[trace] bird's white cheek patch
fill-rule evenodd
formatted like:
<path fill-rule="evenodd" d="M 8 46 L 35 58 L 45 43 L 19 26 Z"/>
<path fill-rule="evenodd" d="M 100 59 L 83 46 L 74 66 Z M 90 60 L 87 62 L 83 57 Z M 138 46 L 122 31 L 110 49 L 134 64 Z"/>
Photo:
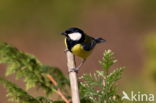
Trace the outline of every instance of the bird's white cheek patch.
<path fill-rule="evenodd" d="M 70 39 L 75 40 L 80 40 L 82 35 L 79 33 L 70 33 L 72 34 L 68 34 L 70 38 Z"/>

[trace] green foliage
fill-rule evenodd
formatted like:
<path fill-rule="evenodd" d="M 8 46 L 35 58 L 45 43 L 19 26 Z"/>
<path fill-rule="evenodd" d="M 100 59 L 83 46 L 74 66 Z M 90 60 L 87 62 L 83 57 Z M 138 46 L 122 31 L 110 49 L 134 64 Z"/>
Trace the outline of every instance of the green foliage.
<path fill-rule="evenodd" d="M 81 85 L 80 87 L 82 100 L 87 100 L 88 102 L 88 103 L 122 103 L 122 101 L 118 93 L 117 92 L 115 82 L 120 79 L 123 71 L 124 67 L 121 67 L 114 70 L 113 72 L 109 73 L 109 70 L 112 65 L 117 61 L 114 57 L 114 53 L 109 50 L 106 50 L 104 53 L 102 60 L 100 62 L 101 66 L 102 64 L 103 71 L 96 71 L 96 73 L 92 74 L 84 74 L 80 79 L 83 81 L 79 84 Z M 87 102 L 83 102 L 83 103 L 87 103 Z"/>
<path fill-rule="evenodd" d="M 53 101 L 48 99 L 48 98 L 40 96 L 40 97 L 35 98 L 42 103 L 56 103 L 54 102 Z"/>
<path fill-rule="evenodd" d="M 7 76 L 12 75 L 10 74 L 15 74 L 16 78 L 17 79 L 21 78 L 24 79 L 24 80 L 26 87 L 27 90 L 36 86 L 45 90 L 46 94 L 49 94 L 53 92 L 54 91 L 56 91 L 57 87 L 53 85 L 47 77 L 47 73 L 48 74 L 52 75 L 58 83 L 58 86 L 63 89 L 63 87 L 69 84 L 68 80 L 66 78 L 63 74 L 59 69 L 55 67 L 51 67 L 47 65 L 42 64 L 33 56 L 29 54 L 23 53 L 25 52 L 20 51 L 17 49 L 6 43 L 4 43 L 0 42 L 0 63 L 2 63 L 7 64 L 6 75 Z M 15 93 L 14 95 L 16 95 Z"/>
<path fill-rule="evenodd" d="M 8 92 L 7 96 L 10 97 L 9 100 L 10 101 L 14 101 L 20 103 L 65 103 L 62 101 L 53 101 L 45 97 L 40 96 L 38 97 L 34 97 L 29 94 L 24 90 L 21 88 L 20 88 L 15 84 L 1 77 L 0 78 L 0 83 L 2 83 L 7 90 Z"/>
<path fill-rule="evenodd" d="M 114 53 L 109 50 L 105 51 L 105 52 L 103 56 L 102 61 L 100 61 L 100 63 L 102 66 L 102 67 L 106 72 L 107 74 L 108 72 L 108 70 L 113 64 L 117 62 L 117 60 L 113 57 Z"/>
<path fill-rule="evenodd" d="M 55 101 L 53 101 L 45 97 L 41 96 L 36 98 L 36 99 L 40 101 L 42 103 L 66 103 L 63 101 L 59 101 L 61 100 Z"/>
<path fill-rule="evenodd" d="M 4 86 L 5 87 L 7 88 L 8 92 L 7 96 L 11 98 L 8 100 L 13 101 L 20 103 L 40 103 L 39 100 L 38 100 L 30 95 L 22 89 L 17 86 L 13 83 L 11 83 L 11 82 L 0 77 L 0 84 L 1 82 Z"/>
<path fill-rule="evenodd" d="M 9 44 L 0 42 L 0 63 L 2 63 L 7 64 L 6 75 L 7 76 L 14 74 L 15 74 L 17 80 L 18 79 L 20 78 L 25 80 L 24 81 L 26 86 L 26 90 L 22 89 L 12 82 L 0 77 L 0 83 L 4 85 L 8 92 L 7 96 L 9 97 L 9 100 L 20 103 L 64 103 L 64 101 L 59 100 L 55 101 L 51 100 L 46 97 L 41 96 L 37 97 L 34 97 L 25 91 L 27 90 L 34 87 L 38 87 L 43 89 L 48 94 L 53 93 L 53 91 L 57 91 L 57 88 L 63 89 L 69 86 L 69 82 L 67 79 L 59 69 L 55 67 L 51 67 L 47 65 L 45 65 L 39 62 L 35 57 L 31 55 L 18 50 L 10 45 Z M 114 57 L 114 53 L 109 50 L 106 50 L 100 63 L 103 69 L 103 71 L 96 71 L 96 73 L 92 74 L 85 74 L 79 79 L 83 80 L 80 83 L 81 103 L 122 103 L 121 99 L 117 91 L 116 85 L 116 81 L 120 79 L 123 71 L 123 67 L 118 68 L 114 70 L 114 71 L 110 73 L 109 71 L 112 65 L 117 61 Z M 54 86 L 47 77 L 47 74 L 49 74 L 57 81 L 58 85 L 59 86 Z"/>

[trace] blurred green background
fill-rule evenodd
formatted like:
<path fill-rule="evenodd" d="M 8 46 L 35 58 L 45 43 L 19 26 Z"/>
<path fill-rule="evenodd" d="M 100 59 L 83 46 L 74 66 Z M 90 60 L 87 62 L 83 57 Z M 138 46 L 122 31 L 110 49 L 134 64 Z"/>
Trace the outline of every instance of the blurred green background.
<path fill-rule="evenodd" d="M 94 37 L 101 37 L 107 40 L 107 43 L 98 45 L 92 54 L 84 65 L 81 69 L 79 75 L 89 72 L 93 73 L 95 70 L 100 69 L 98 62 L 101 59 L 103 51 L 106 49 L 110 49 L 114 51 L 119 62 L 113 67 L 121 66 L 125 66 L 127 67 L 120 82 L 120 86 L 119 87 L 121 91 L 123 90 L 129 93 L 133 90 L 137 92 L 140 91 L 143 93 L 149 93 L 156 94 L 156 0 L 65 0 L 25 0 L 0 0 L 0 41 L 4 41 L 9 43 L 13 45 L 19 49 L 32 54 L 40 59 L 43 63 L 59 67 L 64 73 L 64 74 L 68 75 L 66 64 L 66 57 L 63 51 L 65 49 L 64 42 L 64 37 L 59 34 L 69 27 L 78 27 L 82 29 L 87 33 Z M 8 103 L 4 94 L 6 93 L 5 89 L 0 85 L 0 103 Z M 5 66 L 0 64 L 0 75 L 4 77 Z M 12 77 L 8 78 L 8 79 L 12 80 Z M 21 85 L 23 83 L 17 82 Z"/>

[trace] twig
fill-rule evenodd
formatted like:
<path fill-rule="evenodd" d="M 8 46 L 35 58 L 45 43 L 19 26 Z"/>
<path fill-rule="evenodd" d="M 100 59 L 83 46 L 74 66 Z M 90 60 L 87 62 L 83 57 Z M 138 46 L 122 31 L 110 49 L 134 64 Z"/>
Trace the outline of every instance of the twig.
<path fill-rule="evenodd" d="M 79 93 L 78 86 L 77 77 L 77 73 L 75 72 L 69 72 L 70 83 L 71 87 L 72 101 L 72 103 L 80 103 Z M 68 51 L 66 52 L 67 56 L 67 61 L 68 71 L 71 71 L 71 69 L 75 68 L 75 59 L 73 55 L 70 51 Z"/>
<path fill-rule="evenodd" d="M 61 96 L 61 97 L 66 103 L 70 103 L 70 102 L 64 95 L 61 91 L 59 87 L 56 92 L 57 94 Z M 58 84 L 53 77 L 49 74 L 47 74 L 47 76 L 52 83 L 56 86 L 58 86 Z"/>

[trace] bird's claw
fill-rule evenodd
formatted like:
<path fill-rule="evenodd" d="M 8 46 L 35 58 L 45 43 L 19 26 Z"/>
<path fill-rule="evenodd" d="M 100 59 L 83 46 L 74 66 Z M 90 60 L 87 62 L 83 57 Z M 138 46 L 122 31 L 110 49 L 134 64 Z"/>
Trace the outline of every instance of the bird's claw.
<path fill-rule="evenodd" d="M 67 72 L 71 73 L 69 72 L 74 72 L 78 73 L 79 69 L 77 66 L 76 68 L 72 68 Z"/>

